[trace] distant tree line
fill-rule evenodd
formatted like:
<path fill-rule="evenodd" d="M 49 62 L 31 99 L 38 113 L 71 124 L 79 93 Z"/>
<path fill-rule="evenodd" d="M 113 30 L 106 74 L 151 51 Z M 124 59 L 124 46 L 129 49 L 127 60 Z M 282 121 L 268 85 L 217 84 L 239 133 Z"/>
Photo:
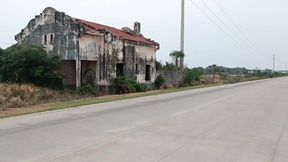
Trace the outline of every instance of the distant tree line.
<path fill-rule="evenodd" d="M 199 83 L 200 80 L 202 75 L 212 75 L 214 80 L 215 75 L 219 75 L 221 79 L 224 80 L 229 77 L 244 77 L 248 78 L 248 77 L 269 78 L 276 77 L 287 76 L 287 73 L 273 72 L 272 70 L 266 69 L 265 70 L 253 69 L 253 70 L 242 67 L 231 68 L 220 66 L 214 64 L 205 68 L 201 67 L 192 68 L 186 67 L 184 71 L 184 76 L 182 84 L 187 85 L 193 85 Z M 170 71 L 172 72 L 176 70 L 176 65 L 173 63 L 166 62 L 163 64 L 160 62 L 156 61 L 156 70 L 159 71 Z"/>

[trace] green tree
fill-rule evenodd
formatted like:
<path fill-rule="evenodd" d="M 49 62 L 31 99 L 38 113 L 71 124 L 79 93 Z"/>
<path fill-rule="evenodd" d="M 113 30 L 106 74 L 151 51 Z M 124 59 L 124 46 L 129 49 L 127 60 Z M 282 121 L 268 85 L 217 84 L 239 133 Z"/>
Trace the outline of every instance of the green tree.
<path fill-rule="evenodd" d="M 55 56 L 51 57 L 48 56 L 46 51 L 41 47 L 26 45 L 15 45 L 6 49 L 3 54 L 0 55 L 0 73 L 1 77 L 0 78 L 2 82 L 21 83 L 32 83 L 38 86 L 41 86 L 53 88 L 62 88 L 63 84 L 62 79 L 57 76 L 56 69 L 60 62 L 61 62 L 60 58 Z"/>

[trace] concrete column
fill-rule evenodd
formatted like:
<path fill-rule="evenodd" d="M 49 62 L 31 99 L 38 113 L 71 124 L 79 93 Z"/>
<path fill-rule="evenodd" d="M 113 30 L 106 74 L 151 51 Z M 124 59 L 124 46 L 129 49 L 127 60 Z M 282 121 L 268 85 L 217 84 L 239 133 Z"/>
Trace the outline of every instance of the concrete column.
<path fill-rule="evenodd" d="M 77 89 L 81 87 L 81 60 L 77 59 L 76 60 L 76 87 Z"/>
<path fill-rule="evenodd" d="M 95 65 L 96 63 L 95 70 L 95 84 L 97 87 L 97 85 L 99 81 L 99 73 L 100 75 L 99 70 L 99 61 L 100 60 L 96 61 Z"/>

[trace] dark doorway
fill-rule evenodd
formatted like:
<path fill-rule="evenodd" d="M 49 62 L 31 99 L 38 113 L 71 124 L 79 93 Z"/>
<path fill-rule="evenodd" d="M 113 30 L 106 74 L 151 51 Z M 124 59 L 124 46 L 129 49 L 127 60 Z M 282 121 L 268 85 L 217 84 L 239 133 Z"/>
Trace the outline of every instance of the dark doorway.
<path fill-rule="evenodd" d="M 145 70 L 145 80 L 147 81 L 151 81 L 151 65 L 146 65 Z"/>
<path fill-rule="evenodd" d="M 122 63 L 117 63 L 116 66 L 116 72 L 117 76 L 123 76 L 124 74 L 124 64 Z"/>

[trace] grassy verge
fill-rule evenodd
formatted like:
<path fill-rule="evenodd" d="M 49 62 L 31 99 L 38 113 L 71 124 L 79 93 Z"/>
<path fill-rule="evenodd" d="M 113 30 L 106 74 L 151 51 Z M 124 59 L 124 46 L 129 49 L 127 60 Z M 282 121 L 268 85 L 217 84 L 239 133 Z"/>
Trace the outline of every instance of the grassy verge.
<path fill-rule="evenodd" d="M 214 85 L 204 85 L 188 87 L 178 88 L 164 89 L 160 90 L 156 90 L 140 93 L 135 93 L 120 95 L 111 95 L 99 97 L 92 97 L 81 99 L 76 99 L 68 101 L 64 101 L 54 102 L 46 104 L 37 104 L 33 106 L 28 106 L 21 108 L 15 108 L 11 109 L 3 110 L 0 111 L 0 119 L 10 117 L 29 114 L 43 112 L 57 110 L 72 108 L 88 105 L 95 104 L 103 103 L 122 100 L 142 97 L 149 96 L 171 93 L 183 91 L 196 89 L 215 86 L 224 85 L 222 84 Z M 241 82 L 256 81 L 254 80 L 268 79 L 266 78 L 250 78 L 248 79 L 233 81 L 228 80 L 226 83 L 225 81 L 224 84 L 232 84 Z M 47 94 L 52 95 L 56 95 L 53 93 L 48 92 L 50 93 Z M 46 98 L 47 93 L 44 93 Z"/>
<path fill-rule="evenodd" d="M 23 115 L 42 112 L 72 108 L 88 105 L 95 104 L 103 103 L 122 100 L 142 97 L 170 93 L 183 91 L 202 88 L 214 86 L 219 86 L 217 85 L 200 85 L 202 86 L 198 86 L 179 88 L 174 88 L 168 89 L 156 90 L 140 93 L 136 93 L 121 95 L 112 95 L 100 97 L 91 97 L 89 98 L 70 101 L 58 102 L 54 103 L 42 104 L 31 106 L 21 108 L 13 109 L 9 109 L 0 111 L 0 119 L 15 116 Z"/>
<path fill-rule="evenodd" d="M 130 99 L 148 96 L 154 95 L 158 95 L 168 93 L 170 93 L 182 91 L 195 89 L 207 87 L 215 86 L 217 85 L 203 85 L 201 86 L 188 87 L 180 88 L 164 89 L 160 90 L 156 90 L 140 93 L 136 93 L 121 95 L 113 95 L 101 97 L 91 98 L 79 100 L 65 102 L 52 104 L 50 105 L 50 109 L 53 110 L 62 109 L 66 108 L 83 106 L 87 105 L 103 103 L 108 102 L 116 101 L 121 100 Z"/>

